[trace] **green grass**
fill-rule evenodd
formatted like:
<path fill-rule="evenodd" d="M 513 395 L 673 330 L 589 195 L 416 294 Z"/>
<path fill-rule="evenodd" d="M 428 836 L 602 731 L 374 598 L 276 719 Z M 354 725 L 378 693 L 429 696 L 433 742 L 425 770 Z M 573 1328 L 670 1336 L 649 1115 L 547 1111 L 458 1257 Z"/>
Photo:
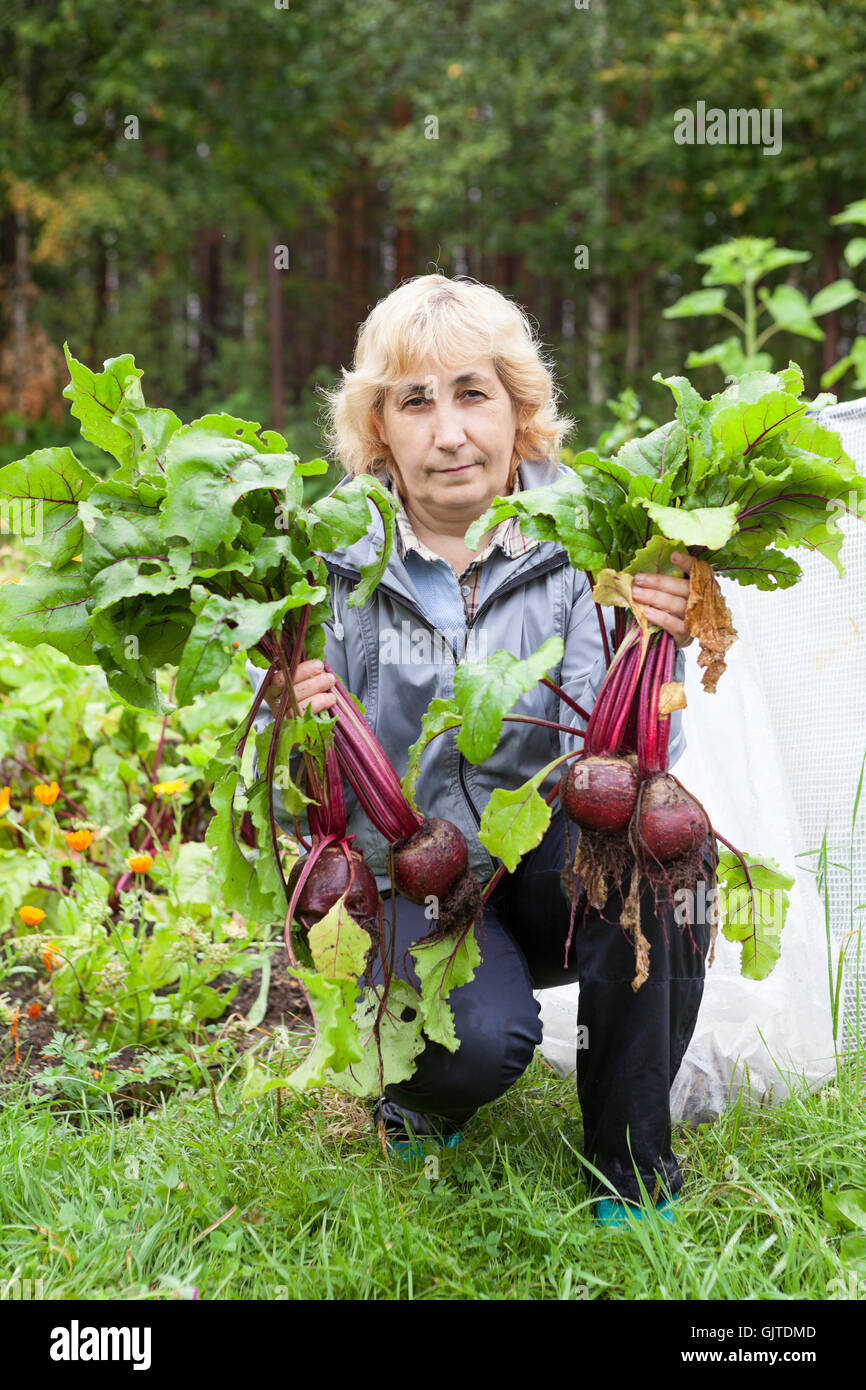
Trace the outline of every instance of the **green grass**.
<path fill-rule="evenodd" d="M 835 1279 L 866 1278 L 858 1238 L 832 1226 L 823 1214 L 823 1194 L 855 1189 L 866 1195 L 866 1143 L 862 1069 L 848 1066 L 824 1096 L 805 1093 L 771 1109 L 749 1111 L 735 1105 L 715 1122 L 674 1141 L 687 1178 L 675 1228 L 652 1219 L 616 1232 L 595 1225 L 580 1163 L 580 1121 L 573 1080 L 561 1080 L 538 1054 L 524 1078 L 466 1127 L 463 1147 L 438 1154 L 439 1178 L 420 1162 L 385 1158 L 368 1127 L 365 1107 L 337 1093 L 285 1094 L 278 1114 L 273 1095 L 240 1105 L 240 1077 L 227 1073 L 213 1098 L 208 1090 L 177 1095 L 129 1122 L 68 1108 L 62 1114 L 12 1096 L 0 1118 L 0 1268 L 4 1279 L 43 1279 L 45 1299 L 165 1299 L 196 1286 L 205 1299 L 828 1299 Z"/>

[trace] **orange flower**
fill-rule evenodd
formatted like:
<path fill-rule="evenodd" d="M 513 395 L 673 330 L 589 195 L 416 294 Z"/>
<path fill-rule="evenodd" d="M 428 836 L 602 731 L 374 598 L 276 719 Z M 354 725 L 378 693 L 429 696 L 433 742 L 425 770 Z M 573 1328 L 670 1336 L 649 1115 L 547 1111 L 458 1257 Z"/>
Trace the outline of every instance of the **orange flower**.
<path fill-rule="evenodd" d="M 39 925 L 46 915 L 44 911 L 36 907 L 30 905 L 26 905 L 18 909 L 19 915 L 24 922 L 29 927 L 34 927 Z"/>
<path fill-rule="evenodd" d="M 19 1010 L 16 1008 L 12 1016 L 10 1027 L 10 1035 L 13 1039 L 17 1037 L 19 1018 Z"/>
<path fill-rule="evenodd" d="M 29 1006 L 28 1011 L 28 1017 L 34 1019 L 38 1017 L 41 1012 L 42 1005 L 39 1002 L 34 1000 Z"/>
<path fill-rule="evenodd" d="M 42 805 L 47 806 L 53 805 L 59 794 L 59 785 L 55 780 L 48 784 L 37 784 L 34 788 L 34 796 Z"/>
<path fill-rule="evenodd" d="M 11 790 L 10 786 L 5 786 L 0 789 L 0 815 L 8 809 L 10 801 Z"/>
<path fill-rule="evenodd" d="M 146 853 L 131 855 L 127 861 L 130 868 L 135 874 L 146 874 L 151 868 L 153 861 L 152 856 Z"/>
<path fill-rule="evenodd" d="M 87 849 L 93 840 L 93 832 L 86 830 L 79 830 L 72 832 L 66 833 L 64 838 L 71 849 L 81 852 Z"/>
<path fill-rule="evenodd" d="M 53 947 L 50 942 L 43 951 L 42 959 L 46 970 L 50 972 L 60 963 L 62 959 Z"/>

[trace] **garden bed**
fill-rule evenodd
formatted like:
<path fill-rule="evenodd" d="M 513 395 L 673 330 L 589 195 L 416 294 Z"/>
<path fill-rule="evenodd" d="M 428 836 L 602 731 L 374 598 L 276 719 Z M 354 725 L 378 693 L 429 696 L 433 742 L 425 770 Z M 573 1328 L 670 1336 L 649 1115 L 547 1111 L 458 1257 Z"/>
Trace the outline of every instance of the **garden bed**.
<path fill-rule="evenodd" d="M 2 983 L 3 991 L 20 1014 L 15 1035 L 8 1027 L 0 1033 L 0 1091 L 11 1084 L 33 1081 L 36 1094 L 41 1093 L 40 1074 L 56 1070 L 61 1055 L 53 1045 L 56 1039 L 70 1040 L 70 1036 L 60 1028 L 49 998 L 47 1002 L 36 975 L 8 976 Z M 285 953 L 277 950 L 272 961 L 266 1009 L 261 1021 L 245 1033 L 231 1029 L 231 1044 L 236 1053 L 243 1053 L 277 1028 L 309 1030 L 313 1022 L 300 984 L 288 974 Z M 129 1073 L 153 1071 L 152 1060 L 156 1054 L 152 1047 L 126 1046 L 105 1056 L 106 1043 L 93 1046 L 93 1060 L 105 1064 L 91 1069 L 104 1082 L 112 1072 L 117 1072 L 118 1088 L 101 1087 L 101 1095 L 109 1096 L 122 1111 L 136 1101 L 155 1098 L 174 1089 L 181 1077 L 162 1076 L 137 1085 Z M 262 970 L 258 967 L 238 983 L 237 993 L 208 1030 L 207 1043 L 212 1044 L 233 1023 L 247 1019 L 260 997 Z M 237 981 L 235 975 L 227 971 L 212 982 L 215 989 L 227 992 Z M 144 1061 L 152 1062 L 148 1068 L 141 1066 Z"/>

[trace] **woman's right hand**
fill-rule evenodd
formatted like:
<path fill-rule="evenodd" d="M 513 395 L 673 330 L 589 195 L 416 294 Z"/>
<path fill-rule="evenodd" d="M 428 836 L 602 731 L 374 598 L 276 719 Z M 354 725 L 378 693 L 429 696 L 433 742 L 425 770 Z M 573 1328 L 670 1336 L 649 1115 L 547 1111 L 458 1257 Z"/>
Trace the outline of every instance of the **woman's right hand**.
<path fill-rule="evenodd" d="M 336 703 L 336 695 L 333 689 L 336 679 L 335 675 L 324 671 L 324 663 L 320 660 L 314 659 L 300 663 L 296 671 L 293 687 L 299 710 L 302 714 L 308 704 L 314 714 L 328 709 Z M 285 679 L 282 672 L 276 671 L 266 691 L 264 699 L 275 718 L 277 714 L 281 695 L 285 687 Z"/>

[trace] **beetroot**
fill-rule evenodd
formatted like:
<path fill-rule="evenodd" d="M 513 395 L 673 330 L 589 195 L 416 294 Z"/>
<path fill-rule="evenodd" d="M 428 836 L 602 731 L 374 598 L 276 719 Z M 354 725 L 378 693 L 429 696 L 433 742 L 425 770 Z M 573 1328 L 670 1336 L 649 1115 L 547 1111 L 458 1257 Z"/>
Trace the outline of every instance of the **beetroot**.
<path fill-rule="evenodd" d="M 468 868 L 468 847 L 462 832 L 448 820 L 432 817 L 423 821 L 421 827 L 409 837 L 397 841 L 393 846 L 394 880 L 397 889 L 406 899 L 422 905 L 430 895 L 442 900 Z"/>
<path fill-rule="evenodd" d="M 662 773 L 643 784 L 640 812 L 638 820 L 638 835 L 647 854 L 661 863 L 669 863 L 692 853 L 706 838 L 710 832 L 710 827 L 705 813 L 699 804 L 670 776 Z"/>
<path fill-rule="evenodd" d="M 580 759 L 573 764 L 564 780 L 561 792 L 562 802 L 569 817 L 583 829 L 614 834 L 624 831 L 628 826 L 636 805 L 638 790 L 638 778 L 632 759 L 600 755 Z"/>
<path fill-rule="evenodd" d="M 339 845 L 331 844 L 321 852 L 302 889 L 295 910 L 295 916 L 308 928 L 327 914 L 349 886 L 352 870 L 347 855 Z M 380 899 L 375 878 L 370 868 L 357 851 L 350 850 L 354 876 L 346 901 L 346 907 L 351 917 L 361 925 L 378 921 Z M 288 893 L 291 898 L 305 862 L 299 858 L 292 869 L 288 883 Z"/>

